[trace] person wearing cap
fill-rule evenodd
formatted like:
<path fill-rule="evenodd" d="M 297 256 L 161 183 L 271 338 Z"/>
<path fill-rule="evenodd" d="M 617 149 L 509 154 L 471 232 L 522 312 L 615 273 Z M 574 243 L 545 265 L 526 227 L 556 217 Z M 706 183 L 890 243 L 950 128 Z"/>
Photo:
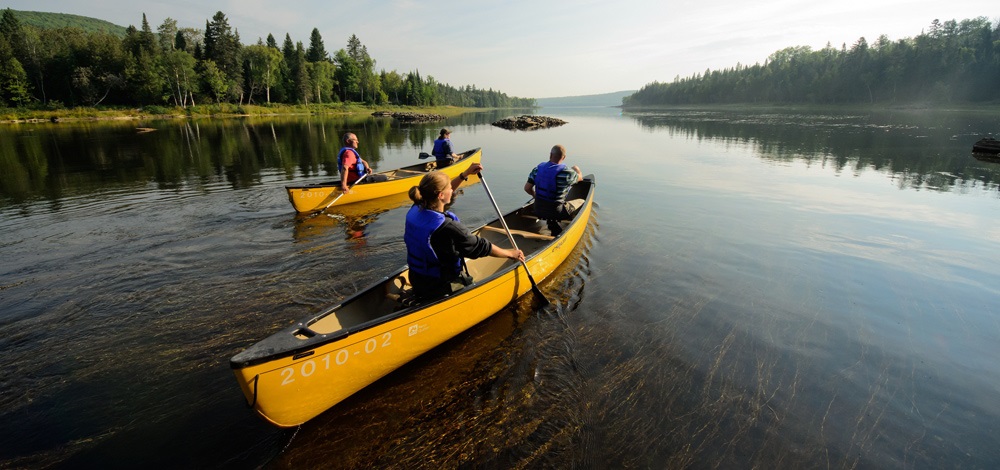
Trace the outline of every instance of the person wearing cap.
<path fill-rule="evenodd" d="M 567 156 L 565 147 L 561 145 L 555 145 L 550 152 L 549 160 L 541 163 L 532 170 L 524 187 L 525 192 L 535 198 L 534 203 L 534 212 L 537 217 L 546 221 L 552 235 L 556 236 L 563 230 L 557 221 L 571 219 L 573 215 L 582 205 L 583 199 L 566 201 L 565 197 L 572 185 L 583 180 L 579 166 L 568 167 L 563 163 Z"/>
<path fill-rule="evenodd" d="M 454 152 L 450 137 L 451 131 L 446 128 L 441 128 L 439 138 L 434 141 L 434 146 L 432 154 L 436 159 L 436 168 L 442 168 L 448 166 L 462 158 L 462 157 Z"/>

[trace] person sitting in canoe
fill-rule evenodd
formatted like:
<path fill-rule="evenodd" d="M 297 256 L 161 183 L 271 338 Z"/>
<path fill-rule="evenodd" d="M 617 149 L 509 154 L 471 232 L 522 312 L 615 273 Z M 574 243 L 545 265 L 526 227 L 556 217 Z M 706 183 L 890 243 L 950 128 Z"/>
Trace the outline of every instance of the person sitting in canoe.
<path fill-rule="evenodd" d="M 583 179 L 581 169 L 577 166 L 568 167 L 563 163 L 566 158 L 566 149 L 561 145 L 555 145 L 550 152 L 549 160 L 541 163 L 532 170 L 524 187 L 525 192 L 535 198 L 534 209 L 536 216 L 547 221 L 548 228 L 553 235 L 558 235 L 562 230 L 558 221 L 572 219 L 573 214 L 582 206 L 583 200 L 566 201 L 565 197 L 571 186 Z"/>
<path fill-rule="evenodd" d="M 454 153 L 452 144 L 450 140 L 451 131 L 446 128 L 442 128 L 438 139 L 434 141 L 434 147 L 431 154 L 436 158 L 436 168 L 443 168 L 450 165 L 456 161 L 462 158 L 462 156 Z"/>
<path fill-rule="evenodd" d="M 387 175 L 372 174 L 368 162 L 363 159 L 358 151 L 358 137 L 353 133 L 348 132 L 344 136 L 344 146 L 339 152 L 337 157 L 338 169 L 341 175 L 340 188 L 342 192 L 350 193 L 350 185 L 374 182 L 387 181 Z M 363 175 L 367 177 L 362 180 Z"/>
<path fill-rule="evenodd" d="M 450 204 L 454 190 L 471 175 L 482 170 L 482 164 L 474 163 L 451 181 L 443 172 L 435 171 L 423 176 L 418 186 L 410 187 L 409 196 L 414 203 L 406 216 L 404 239 L 407 249 L 407 261 L 409 269 L 409 281 L 417 298 L 423 300 L 434 298 L 449 294 L 471 284 L 472 279 L 464 265 L 464 257 L 477 258 L 488 256 L 524 261 L 524 253 L 520 250 L 500 248 L 489 241 L 473 234 L 462 224 L 453 212 L 445 210 L 446 204 Z"/>

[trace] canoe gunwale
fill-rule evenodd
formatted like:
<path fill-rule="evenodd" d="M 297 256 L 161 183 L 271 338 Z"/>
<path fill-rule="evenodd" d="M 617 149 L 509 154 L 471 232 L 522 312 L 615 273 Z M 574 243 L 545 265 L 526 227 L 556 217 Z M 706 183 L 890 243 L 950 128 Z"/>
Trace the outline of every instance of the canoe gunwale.
<path fill-rule="evenodd" d="M 311 316 L 279 330 L 245 349 L 230 359 L 230 368 L 234 370 L 242 369 L 293 356 L 310 351 L 404 317 L 412 315 L 424 310 L 430 310 L 439 304 L 465 296 L 474 297 L 485 289 L 490 289 L 493 282 L 515 270 L 522 268 L 520 263 L 511 263 L 489 275 L 458 291 L 431 301 L 400 309 L 357 324 L 328 333 L 320 333 L 310 330 L 310 326 L 347 305 L 392 282 L 408 270 L 407 265 L 395 270 L 392 274 L 376 280 L 342 301 Z M 589 217 L 575 217 L 559 235 L 541 245 L 526 257 L 526 263 L 560 242 L 577 224 L 589 222 Z M 583 181 L 575 184 L 588 184 L 585 200 L 590 200 L 593 196 L 596 183 L 593 175 L 587 175 Z M 505 218 L 518 215 L 523 211 L 532 209 L 531 201 L 505 214 Z M 478 233 L 483 227 L 500 222 L 498 217 L 472 230 Z M 307 338 L 298 338 L 299 334 Z"/>
<path fill-rule="evenodd" d="M 415 164 L 373 173 L 374 174 L 389 174 L 400 170 L 415 171 L 421 173 L 398 178 L 384 182 L 380 182 L 366 183 L 367 185 L 376 186 L 383 183 L 396 182 L 413 178 L 420 178 L 430 172 L 425 170 L 427 163 L 419 163 Z M 286 185 L 283 187 L 287 190 L 313 189 L 331 187 L 340 187 L 340 180 L 315 183 L 292 185 Z M 466 158 L 475 154 L 481 150 L 481 148 L 476 148 L 462 152 L 463 158 L 455 164 L 459 163 Z"/>

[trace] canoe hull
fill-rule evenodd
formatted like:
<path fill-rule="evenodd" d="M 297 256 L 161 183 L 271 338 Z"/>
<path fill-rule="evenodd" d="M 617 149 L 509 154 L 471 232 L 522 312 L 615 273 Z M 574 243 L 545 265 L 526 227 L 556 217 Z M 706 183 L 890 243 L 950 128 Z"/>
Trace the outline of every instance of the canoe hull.
<path fill-rule="evenodd" d="M 405 193 L 413 186 L 417 185 L 426 172 L 426 164 L 418 164 L 393 170 L 376 173 L 388 176 L 389 181 L 355 185 L 348 194 L 336 199 L 341 193 L 339 186 L 339 181 L 307 185 L 285 186 L 290 203 L 298 213 L 309 213 L 322 210 L 332 201 L 336 200 L 330 207 L 334 207 Z M 481 163 L 482 154 L 481 149 L 475 149 L 463 153 L 464 157 L 456 163 L 440 170 L 452 178 L 456 177 L 472 163 Z"/>
<path fill-rule="evenodd" d="M 237 355 L 231 362 L 235 375 L 248 402 L 263 419 L 280 427 L 292 427 L 307 421 L 408 362 L 491 316 L 532 289 L 524 268 L 510 260 L 483 257 L 484 263 L 506 263 L 507 267 L 459 292 L 429 305 L 393 313 L 388 321 L 381 319 L 359 328 L 338 328 L 322 327 L 322 319 L 351 301 L 373 304 L 378 300 L 359 298 L 374 290 L 393 291 L 393 280 L 405 275 L 405 268 L 386 278 L 344 303 L 277 333 L 272 338 L 283 341 L 284 353 L 276 354 L 264 346 L 265 359 Z M 589 196 L 577 216 L 562 234 L 531 255 L 526 263 L 536 281 L 546 278 L 569 256 L 584 235 L 592 210 L 593 183 L 588 182 Z M 301 347 L 288 347 L 293 336 L 310 345 Z M 504 233 L 501 239 L 494 237 L 492 241 L 502 246 L 507 237 Z"/>
<path fill-rule="evenodd" d="M 516 298 L 518 280 L 512 273 L 503 284 L 479 295 L 453 299 L 419 315 L 403 317 L 355 336 L 351 336 L 317 348 L 312 355 L 294 361 L 292 357 L 255 367 L 234 370 L 248 403 L 253 403 L 255 386 L 257 399 L 254 409 L 262 418 L 280 427 L 292 427 L 303 423 L 412 360 L 492 315 Z M 527 284 L 526 276 L 522 283 Z"/>

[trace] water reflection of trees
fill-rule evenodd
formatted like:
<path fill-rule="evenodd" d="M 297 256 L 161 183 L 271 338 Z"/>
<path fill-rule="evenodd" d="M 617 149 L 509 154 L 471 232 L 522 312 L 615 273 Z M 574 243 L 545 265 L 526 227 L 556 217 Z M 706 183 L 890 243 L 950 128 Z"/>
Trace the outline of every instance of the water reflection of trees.
<path fill-rule="evenodd" d="M 801 161 L 855 174 L 870 170 L 891 174 L 900 188 L 925 189 L 941 191 L 966 190 L 982 186 L 997 190 L 1000 179 L 1000 165 L 985 164 L 971 157 L 971 144 L 980 137 L 971 129 L 997 129 L 996 119 L 976 114 L 891 112 L 851 114 L 779 113 L 757 113 L 683 110 L 657 113 L 628 113 L 643 128 L 699 140 L 709 140 L 751 146 L 761 159 L 776 161 Z"/>
<path fill-rule="evenodd" d="M 169 120 L 138 124 L 134 122 L 90 122 L 35 125 L 0 130 L 0 204 L 19 203 L 35 199 L 55 200 L 109 189 L 145 187 L 150 184 L 161 190 L 185 189 L 205 192 L 220 184 L 243 189 L 259 183 L 265 169 L 276 169 L 288 179 L 313 176 L 337 177 L 336 157 L 344 132 L 354 132 L 359 138 L 362 155 L 378 170 L 387 149 L 414 147 L 429 150 L 443 123 L 406 124 L 393 119 L 365 116 L 291 116 L 256 118 Z M 499 112 L 481 112 L 450 118 L 447 124 L 458 132 L 494 118 Z"/>

